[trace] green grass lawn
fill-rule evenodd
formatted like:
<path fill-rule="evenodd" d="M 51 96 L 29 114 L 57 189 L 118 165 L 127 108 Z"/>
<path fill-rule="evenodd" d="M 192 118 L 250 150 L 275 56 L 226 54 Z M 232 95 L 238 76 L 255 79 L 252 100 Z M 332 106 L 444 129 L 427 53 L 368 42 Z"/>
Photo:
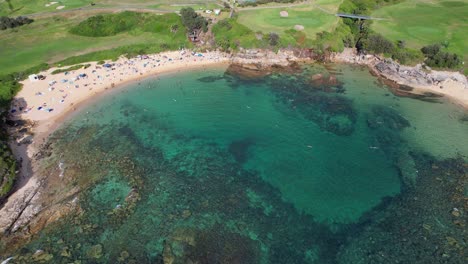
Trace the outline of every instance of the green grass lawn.
<path fill-rule="evenodd" d="M 465 57 L 465 62 L 468 58 L 468 0 L 449 1 L 443 0 L 435 0 L 431 1 L 427 0 L 409 0 L 402 3 L 381 8 L 373 13 L 372 16 L 387 18 L 391 19 L 387 21 L 375 21 L 372 25 L 372 29 L 377 32 L 392 40 L 406 40 L 407 46 L 418 49 L 426 45 L 448 41 L 448 51 L 457 53 Z"/>
<path fill-rule="evenodd" d="M 183 6 L 191 6 L 197 10 L 200 8 L 208 8 L 212 9 L 220 6 L 215 4 L 222 1 L 214 0 L 156 0 L 152 1 L 144 0 L 9 0 L 13 9 L 12 10 L 6 0 L 0 0 L 0 16 L 16 16 L 34 13 L 59 11 L 55 8 L 59 6 L 65 6 L 64 10 L 82 7 L 86 7 L 90 6 L 91 2 L 95 3 L 97 7 L 116 7 L 120 6 L 127 7 L 132 7 L 149 8 L 172 11 L 180 10 Z M 48 7 L 44 6 L 51 2 L 58 2 L 58 3 Z"/>
<path fill-rule="evenodd" d="M 69 33 L 69 29 L 86 18 L 82 16 L 66 17 L 60 17 L 39 19 L 31 24 L 16 28 L 2 31 L 0 35 L 0 74 L 5 73 L 9 73 L 22 70 L 44 62 L 51 63 L 59 61 L 69 57 L 102 50 L 108 50 L 116 47 L 141 44 L 158 46 L 164 43 L 186 43 L 186 38 L 181 25 L 181 30 L 176 36 L 168 34 L 157 34 L 138 30 L 134 30 L 107 37 L 88 37 L 80 36 Z"/>
<path fill-rule="evenodd" d="M 25 14 L 35 13 L 40 12 L 49 12 L 58 11 L 55 9 L 59 6 L 65 6 L 64 9 L 68 9 L 80 7 L 88 5 L 94 1 L 90 0 L 36 0 L 10 0 L 11 6 L 13 7 L 13 11 L 11 10 L 9 5 L 6 0 L 0 0 L 0 15 L 11 16 L 17 16 Z M 58 3 L 48 7 L 44 6 L 51 2 L 58 2 Z M 98 0 L 93 2 L 100 2 Z"/>
<path fill-rule="evenodd" d="M 285 35 L 286 30 L 293 29 L 295 25 L 302 25 L 305 27 L 304 32 L 309 39 L 314 39 L 316 34 L 321 31 L 332 31 L 338 22 L 338 18 L 332 15 L 330 15 L 310 5 L 287 8 L 264 9 L 254 10 L 245 10 L 238 13 L 239 17 L 238 22 L 248 27 L 254 31 L 261 31 L 265 33 L 275 32 L 281 36 Z M 284 10 L 287 11 L 289 15 L 288 17 L 280 17 L 279 13 Z"/>
<path fill-rule="evenodd" d="M 185 7 L 190 7 L 194 9 L 195 11 L 199 11 L 208 9 L 212 10 L 213 9 L 220 9 L 221 7 L 215 3 L 213 2 L 207 2 L 209 3 L 204 3 L 184 4 L 161 4 L 151 5 L 147 7 L 159 10 L 178 11 L 182 8 Z"/>

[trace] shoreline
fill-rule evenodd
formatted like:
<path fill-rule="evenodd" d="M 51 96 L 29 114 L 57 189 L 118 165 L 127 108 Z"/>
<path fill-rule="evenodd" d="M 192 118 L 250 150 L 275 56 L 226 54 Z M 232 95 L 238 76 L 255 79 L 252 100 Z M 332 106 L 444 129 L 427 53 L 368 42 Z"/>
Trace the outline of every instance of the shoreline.
<path fill-rule="evenodd" d="M 401 65 L 390 59 L 382 58 L 376 55 L 358 55 L 354 49 L 346 48 L 342 53 L 333 54 L 330 60 L 332 62 L 367 66 L 372 74 L 379 78 L 385 79 L 387 85 L 392 87 L 396 95 L 416 98 L 445 97 L 451 102 L 467 110 L 468 110 L 468 81 L 465 75 L 458 72 L 438 71 L 425 69 L 422 65 L 410 66 Z"/>
<path fill-rule="evenodd" d="M 21 160 L 21 164 L 17 182 L 13 192 L 0 207 L 0 233 L 18 230 L 27 225 L 45 209 L 40 198 L 43 178 L 48 176 L 41 176 L 36 173 L 37 166 L 35 156 L 41 149 L 47 138 L 65 121 L 71 118 L 83 108 L 109 93 L 117 91 L 130 83 L 134 83 L 149 78 L 207 67 L 226 67 L 230 64 L 244 65 L 251 70 L 263 71 L 265 67 L 277 65 L 286 66 L 293 62 L 314 62 L 309 57 L 301 58 L 296 56 L 290 51 L 281 51 L 277 53 L 259 50 L 247 50 L 234 56 L 221 52 L 207 52 L 200 56 L 187 51 L 183 53 L 176 51 L 147 55 L 129 59 L 121 58 L 114 62 L 108 62 L 111 66 L 107 68 L 94 62 L 90 62 L 89 68 L 74 70 L 69 73 L 50 74 L 57 68 L 52 68 L 39 74 L 45 75 L 47 79 L 32 82 L 28 80 L 23 81 L 23 88 L 14 99 L 11 116 L 12 120 L 28 120 L 33 123 L 29 132 L 19 136 L 13 135 L 10 142 L 10 146 L 16 158 Z M 427 88 L 415 87 L 398 81 L 386 76 L 384 71 L 378 71 L 376 65 L 384 60 L 374 56 L 361 60 L 359 56 L 345 53 L 341 58 L 332 58 L 330 62 L 365 65 L 380 78 L 384 78 L 400 85 L 407 85 L 413 87 L 412 93 L 437 92 Z M 448 98 L 468 110 L 468 87 L 463 91 L 465 95 L 464 99 L 456 99 L 453 95 L 443 94 Z M 30 144 L 22 143 L 27 136 L 31 137 Z"/>
<path fill-rule="evenodd" d="M 11 120 L 30 122 L 28 132 L 24 133 L 19 132 L 24 126 L 10 128 L 9 133 L 11 137 L 9 144 L 15 157 L 20 161 L 19 171 L 14 189 L 0 207 L 0 232 L 5 233 L 13 232 L 29 225 L 43 210 L 47 210 L 41 203 L 40 197 L 44 176 L 37 175 L 37 166 L 35 156 L 39 154 L 47 138 L 65 121 L 70 119 L 81 109 L 94 102 L 109 92 L 115 91 L 129 84 L 163 75 L 209 67 L 228 67 L 231 63 L 258 65 L 280 65 L 287 66 L 293 61 L 304 61 L 290 53 L 284 52 L 279 54 L 268 51 L 256 51 L 252 53 L 246 52 L 247 56 L 238 56 L 233 58 L 231 54 L 215 51 L 200 53 L 195 53 L 188 51 L 171 51 L 161 53 L 146 55 L 128 59 L 123 57 L 114 62 L 106 61 L 111 66 L 107 68 L 94 62 L 85 63 L 90 65 L 85 69 L 74 70 L 67 73 L 63 72 L 53 75 L 52 73 L 57 67 L 52 68 L 37 74 L 46 76 L 45 80 L 31 81 L 27 79 L 21 82 L 23 86 L 12 102 L 9 116 Z M 28 143 L 23 142 L 29 137 Z"/>
<path fill-rule="evenodd" d="M 58 129 L 63 122 L 69 119 L 86 106 L 95 102 L 110 92 L 116 91 L 131 83 L 139 82 L 144 79 L 207 67 L 227 67 L 231 58 L 219 52 L 209 52 L 202 58 L 197 56 L 195 61 L 182 60 L 176 61 L 172 59 L 166 64 L 159 63 L 159 67 L 154 67 L 142 73 L 143 64 L 146 59 L 139 60 L 122 58 L 112 63 L 117 64 L 133 60 L 136 71 L 126 72 L 122 79 L 111 84 L 107 82 L 97 83 L 90 88 L 81 90 L 65 97 L 69 102 L 51 112 L 35 109 L 26 104 L 38 102 L 38 91 L 42 93 L 60 91 L 60 86 L 51 91 L 47 89 L 52 78 L 56 80 L 66 77 L 65 73 L 51 74 L 57 67 L 38 74 L 46 75 L 46 79 L 34 82 L 28 80 L 22 81 L 23 87 L 12 103 L 12 109 L 19 108 L 18 98 L 24 99 L 26 105 L 21 105 L 22 109 L 30 109 L 26 113 L 10 114 L 10 120 L 30 122 L 29 132 L 21 134 L 14 128 L 10 128 L 8 132 L 12 135 L 9 144 L 16 159 L 20 161 L 16 183 L 12 192 L 0 207 L 0 233 L 8 233 L 27 225 L 43 208 L 39 198 L 41 193 L 42 177 L 36 174 L 37 167 L 35 156 L 40 152 L 41 148 L 51 134 Z M 91 66 L 86 69 L 72 70 L 69 75 L 75 75 L 82 72 L 88 73 L 100 68 L 106 70 L 95 62 L 90 62 Z M 181 54 L 177 52 L 166 52 L 153 55 L 154 56 L 171 58 Z M 49 96 L 44 101 L 52 102 L 53 97 Z M 29 143 L 20 143 L 29 137 Z"/>

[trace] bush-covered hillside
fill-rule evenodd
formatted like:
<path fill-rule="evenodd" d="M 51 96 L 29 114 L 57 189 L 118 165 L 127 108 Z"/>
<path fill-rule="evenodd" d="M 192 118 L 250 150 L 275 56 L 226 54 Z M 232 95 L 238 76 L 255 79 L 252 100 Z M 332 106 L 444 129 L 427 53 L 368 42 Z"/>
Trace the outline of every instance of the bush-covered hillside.
<path fill-rule="evenodd" d="M 70 33 L 82 36 L 93 37 L 99 37 L 112 36 L 120 33 L 139 30 L 145 32 L 165 34 L 173 34 L 175 38 L 185 37 L 185 32 L 179 16 L 173 13 L 169 14 L 159 15 L 126 11 L 120 13 L 99 15 L 90 17 L 70 29 Z"/>

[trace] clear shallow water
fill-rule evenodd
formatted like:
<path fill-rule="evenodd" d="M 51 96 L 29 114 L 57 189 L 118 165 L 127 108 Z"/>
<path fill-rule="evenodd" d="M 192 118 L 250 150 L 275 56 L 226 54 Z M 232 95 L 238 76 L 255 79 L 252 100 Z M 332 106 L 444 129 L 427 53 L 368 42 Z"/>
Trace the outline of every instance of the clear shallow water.
<path fill-rule="evenodd" d="M 218 70 L 204 70 L 150 79 L 113 93 L 85 109 L 55 135 L 54 150 L 66 164 L 65 176 L 71 185 L 77 185 L 84 189 L 79 201 L 83 214 L 67 218 L 61 226 L 51 228 L 26 247 L 30 250 L 41 248 L 54 253 L 55 260 L 78 259 L 101 262 L 109 261 L 158 263 L 162 261 L 169 263 L 272 263 L 334 263 L 347 238 L 356 235 L 370 220 L 366 218 L 370 213 L 388 210 L 381 203 L 389 197 L 399 197 L 418 183 L 419 161 L 412 153 L 427 153 L 439 159 L 468 154 L 468 144 L 460 144 L 468 134 L 468 123 L 460 120 L 467 114 L 450 104 L 435 104 L 394 96 L 363 69 L 339 66 L 327 69 L 315 65 L 297 74 L 280 74 L 253 80 L 245 80 Z M 317 73 L 336 76 L 339 82 L 324 83 L 310 78 Z M 64 246 L 71 255 L 63 258 Z M 354 262 L 345 255 L 345 264 Z"/>

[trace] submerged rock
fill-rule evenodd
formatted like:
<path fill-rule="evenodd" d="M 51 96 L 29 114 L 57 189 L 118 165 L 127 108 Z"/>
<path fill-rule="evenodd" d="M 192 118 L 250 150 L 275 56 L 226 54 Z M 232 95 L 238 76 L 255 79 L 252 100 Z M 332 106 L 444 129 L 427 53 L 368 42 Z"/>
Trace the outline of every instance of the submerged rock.
<path fill-rule="evenodd" d="M 100 259 L 103 255 L 103 249 L 101 244 L 97 244 L 88 249 L 86 255 L 87 253 L 88 258 L 95 259 Z"/>
<path fill-rule="evenodd" d="M 37 250 L 32 256 L 31 258 L 32 260 L 37 262 L 42 263 L 48 262 L 52 260 L 54 256 L 52 254 L 48 254 L 48 253 L 42 250 Z"/>

